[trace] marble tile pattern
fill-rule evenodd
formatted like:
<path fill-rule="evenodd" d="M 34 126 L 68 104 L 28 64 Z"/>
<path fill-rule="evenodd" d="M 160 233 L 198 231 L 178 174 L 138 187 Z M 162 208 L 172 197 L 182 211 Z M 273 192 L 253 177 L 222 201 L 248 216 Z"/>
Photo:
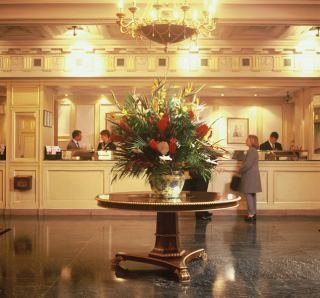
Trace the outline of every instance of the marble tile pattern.
<path fill-rule="evenodd" d="M 40 217 L 26 216 L 4 216 L 0 218 L 0 226 L 12 228 L 11 231 L 0 236 L 0 298 L 22 297 L 71 298 L 136 297 L 274 297 L 320 297 L 320 218 L 297 216 L 259 217 L 256 223 L 246 223 L 241 217 L 214 215 L 213 220 L 209 222 L 195 221 L 194 216 L 182 216 L 179 221 L 182 247 L 189 249 L 205 247 L 208 253 L 208 261 L 195 261 L 190 266 L 191 282 L 187 284 L 177 282 L 175 275 L 162 268 L 128 261 L 115 271 L 111 268 L 111 260 L 117 251 L 150 251 L 154 244 L 155 216 L 129 216 L 52 216 Z"/>

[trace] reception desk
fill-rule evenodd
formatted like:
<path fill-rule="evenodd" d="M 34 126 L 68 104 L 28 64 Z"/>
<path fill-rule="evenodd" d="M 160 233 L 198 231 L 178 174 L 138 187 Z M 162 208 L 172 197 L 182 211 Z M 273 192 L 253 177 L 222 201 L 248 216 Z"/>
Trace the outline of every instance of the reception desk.
<path fill-rule="evenodd" d="M 33 169 L 23 170 L 14 172 L 5 168 L 5 163 L 1 166 L 0 170 L 2 185 L 2 200 L 3 210 L 7 213 L 23 213 L 27 211 L 42 214 L 58 213 L 73 214 L 95 214 L 101 212 L 96 205 L 95 197 L 99 194 L 103 193 L 137 191 L 150 191 L 149 184 L 142 179 L 128 178 L 111 183 L 112 179 L 111 171 L 114 161 L 44 161 Z M 258 210 L 263 213 L 320 214 L 319 184 L 320 178 L 320 161 L 259 161 L 263 192 L 258 194 Z M 209 184 L 209 191 L 229 194 L 231 177 L 236 172 L 242 162 L 235 161 L 222 161 L 219 166 L 220 170 L 215 172 Z M 14 190 L 11 183 L 6 183 L 5 177 L 9 175 L 9 181 L 11 181 L 15 173 L 33 175 L 33 184 L 31 190 L 21 191 Z M 245 200 L 242 201 L 238 210 L 232 212 L 238 212 L 246 209 Z"/>
<path fill-rule="evenodd" d="M 260 161 L 259 166 L 263 191 L 257 195 L 258 210 L 282 210 L 282 212 L 290 210 L 313 210 L 315 213 L 320 214 L 319 184 L 320 174 L 320 161 Z M 219 164 L 223 171 L 214 175 L 211 187 L 211 191 L 229 191 L 229 184 L 232 176 L 237 170 L 241 162 L 231 161 L 226 161 Z"/>

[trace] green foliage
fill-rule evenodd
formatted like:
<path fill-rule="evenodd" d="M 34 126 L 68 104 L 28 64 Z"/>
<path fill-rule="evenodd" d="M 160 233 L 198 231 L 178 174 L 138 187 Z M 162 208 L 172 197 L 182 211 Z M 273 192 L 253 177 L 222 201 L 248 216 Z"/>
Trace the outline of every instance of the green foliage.
<path fill-rule="evenodd" d="M 118 144 L 115 154 L 117 160 L 113 170 L 116 180 L 127 176 L 148 178 L 155 175 L 168 174 L 177 171 L 190 171 L 209 179 L 213 169 L 216 165 L 215 160 L 224 153 L 216 144 L 212 145 L 207 140 L 207 135 L 212 129 L 199 120 L 199 112 L 202 107 L 198 103 L 197 93 L 200 89 L 195 92 L 191 86 L 184 87 L 178 97 L 173 93 L 169 95 L 166 88 L 166 83 L 158 80 L 152 88 L 152 94 L 150 99 L 144 96 L 129 95 L 122 106 L 116 101 L 120 110 L 111 121 L 113 125 L 113 132 L 112 137 Z"/>

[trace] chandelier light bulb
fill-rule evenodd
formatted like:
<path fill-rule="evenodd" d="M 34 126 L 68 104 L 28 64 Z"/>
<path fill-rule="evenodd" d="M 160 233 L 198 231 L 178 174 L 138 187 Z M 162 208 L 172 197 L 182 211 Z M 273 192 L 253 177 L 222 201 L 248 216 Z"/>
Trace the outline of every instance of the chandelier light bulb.
<path fill-rule="evenodd" d="M 192 15 L 192 17 L 193 21 L 197 21 L 198 18 L 198 14 L 197 10 L 193 10 Z"/>
<path fill-rule="evenodd" d="M 153 10 L 150 10 L 149 15 L 150 19 L 154 21 L 157 20 L 157 13 L 155 9 L 151 9 Z"/>
<path fill-rule="evenodd" d="M 124 6 L 124 0 L 118 0 L 118 4 L 119 12 L 123 12 Z"/>
<path fill-rule="evenodd" d="M 179 12 L 177 10 L 173 10 L 172 15 L 173 19 L 179 19 L 180 17 Z"/>

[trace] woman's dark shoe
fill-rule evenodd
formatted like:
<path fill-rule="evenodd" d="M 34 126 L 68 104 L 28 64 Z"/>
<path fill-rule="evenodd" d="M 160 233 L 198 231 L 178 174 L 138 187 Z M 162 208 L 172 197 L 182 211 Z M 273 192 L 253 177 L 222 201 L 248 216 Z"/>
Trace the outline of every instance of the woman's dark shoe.
<path fill-rule="evenodd" d="M 245 217 L 244 220 L 248 222 L 252 222 L 256 221 L 256 215 L 250 216 L 249 215 Z"/>

